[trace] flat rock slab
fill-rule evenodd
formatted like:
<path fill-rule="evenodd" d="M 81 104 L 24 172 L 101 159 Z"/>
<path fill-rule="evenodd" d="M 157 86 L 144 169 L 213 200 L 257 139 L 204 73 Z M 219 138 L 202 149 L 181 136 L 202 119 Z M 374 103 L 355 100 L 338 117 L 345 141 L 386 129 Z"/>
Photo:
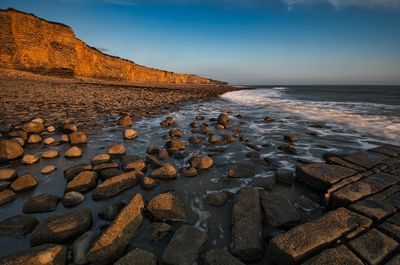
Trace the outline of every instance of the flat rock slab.
<path fill-rule="evenodd" d="M 162 259 L 163 263 L 170 265 L 190 265 L 195 264 L 200 250 L 207 240 L 208 238 L 207 234 L 191 226 L 187 225 L 182 225 L 175 233 L 165 250 Z"/>
<path fill-rule="evenodd" d="M 300 216 L 297 210 L 288 199 L 285 195 L 275 192 L 263 192 L 261 196 L 262 205 L 264 209 L 265 217 L 269 224 L 276 227 L 292 227 L 300 222 Z"/>
<path fill-rule="evenodd" d="M 379 153 L 390 157 L 394 157 L 400 154 L 400 153 L 399 149 L 398 151 L 388 148 L 384 146 L 382 146 L 380 147 L 375 148 L 368 150 L 370 151 Z"/>
<path fill-rule="evenodd" d="M 238 259 L 233 256 L 225 249 L 213 249 L 209 251 L 205 255 L 204 259 L 205 265 L 246 265 Z"/>
<path fill-rule="evenodd" d="M 246 187 L 238 191 L 235 197 L 232 216 L 233 220 L 232 237 L 233 244 L 232 249 L 233 254 L 243 260 L 256 260 L 262 257 L 263 253 L 263 247 L 261 237 L 262 233 L 261 214 L 261 210 L 259 196 L 259 192 L 256 188 Z"/>
<path fill-rule="evenodd" d="M 384 264 L 387 265 L 396 265 L 400 264 L 400 254 L 398 254 L 395 256 L 386 263 Z"/>
<path fill-rule="evenodd" d="M 36 218 L 28 215 L 17 215 L 8 218 L 0 222 L 0 236 L 22 237 L 32 232 L 36 226 L 39 222 Z"/>
<path fill-rule="evenodd" d="M 358 165 L 367 169 L 371 169 L 373 168 L 384 161 L 387 157 L 387 156 L 380 153 L 367 151 L 365 152 L 361 152 L 353 155 L 341 157 L 345 160 L 354 164 Z"/>
<path fill-rule="evenodd" d="M 333 207 L 343 205 L 347 205 L 351 203 L 355 202 L 361 199 L 379 192 L 395 184 L 400 181 L 400 177 L 394 175 L 383 173 L 378 173 L 371 176 L 362 179 L 344 187 L 332 193 L 331 200 Z"/>
<path fill-rule="evenodd" d="M 144 206 L 142 195 L 138 193 L 132 199 L 122 210 L 112 224 L 100 237 L 93 245 L 87 255 L 88 260 L 97 265 L 104 265 L 113 263 L 124 254 L 130 242 L 143 221 L 143 217 L 142 213 Z"/>
<path fill-rule="evenodd" d="M 47 194 L 40 194 L 29 198 L 23 207 L 23 212 L 26 213 L 36 213 L 54 211 L 57 207 L 58 204 L 60 200 L 60 198 L 56 196 Z"/>
<path fill-rule="evenodd" d="M 310 257 L 328 245 L 343 237 L 354 236 L 366 230 L 372 225 L 372 221 L 367 218 L 343 208 L 339 208 L 305 224 L 297 226 L 283 234 L 277 236 L 270 240 L 269 249 L 269 254 L 274 261 L 279 264 L 296 264 Z"/>
<path fill-rule="evenodd" d="M 364 265 L 364 263 L 350 250 L 344 245 L 334 248 L 329 248 L 321 252 L 321 253 L 314 257 L 303 263 L 303 265 Z"/>
<path fill-rule="evenodd" d="M 36 227 L 31 236 L 31 245 L 35 246 L 48 243 L 61 243 L 67 240 L 73 239 L 90 229 L 92 224 L 92 217 L 91 213 L 89 209 L 82 209 L 80 210 L 72 211 L 65 214 L 59 216 L 51 217 L 43 221 Z"/>
<path fill-rule="evenodd" d="M 132 171 L 123 173 L 107 179 L 101 183 L 93 190 L 92 195 L 93 200 L 99 200 L 104 199 L 115 196 L 117 194 L 123 191 L 136 185 L 141 177 L 143 177 L 143 173 L 140 171 Z"/>
<path fill-rule="evenodd" d="M 326 190 L 336 183 L 345 178 L 349 177 L 358 173 L 357 171 L 349 168 L 338 165 L 333 165 L 320 163 L 318 164 L 307 164 L 298 166 L 296 170 L 296 174 L 302 182 L 314 189 L 321 190 Z"/>
<path fill-rule="evenodd" d="M 400 226 L 399 226 L 388 221 L 387 221 L 383 223 L 379 226 L 379 229 L 385 233 L 385 234 L 389 235 L 396 240 L 400 242 Z"/>
<path fill-rule="evenodd" d="M 349 242 L 349 246 L 360 256 L 364 259 L 371 265 L 376 265 L 381 263 L 385 258 L 399 247 L 399 244 L 394 240 L 382 233 L 375 229 L 373 229 L 355 239 Z"/>
<path fill-rule="evenodd" d="M 157 258 L 153 253 L 149 252 L 146 251 L 139 248 L 136 248 L 123 257 L 118 260 L 118 261 L 113 264 L 116 265 L 157 265 Z"/>
<path fill-rule="evenodd" d="M 371 198 L 367 198 L 350 205 L 349 209 L 359 213 L 372 219 L 375 221 L 379 222 L 384 219 L 396 212 L 396 208 L 393 207 L 381 201 L 372 199 Z"/>
<path fill-rule="evenodd" d="M 16 253 L 0 259 L 0 264 L 3 265 L 36 265 L 65 265 L 67 260 L 67 246 L 48 244 L 42 245 L 28 250 Z"/>
<path fill-rule="evenodd" d="M 386 203 L 392 206 L 398 208 L 396 209 L 400 209 L 400 192 L 395 192 L 397 193 L 392 194 L 387 198 L 383 201 Z"/>
<path fill-rule="evenodd" d="M 341 157 L 334 156 L 330 156 L 325 159 L 328 164 L 331 164 L 343 166 L 357 171 L 362 172 L 366 170 L 368 170 L 367 169 L 354 164 L 340 158 Z"/>

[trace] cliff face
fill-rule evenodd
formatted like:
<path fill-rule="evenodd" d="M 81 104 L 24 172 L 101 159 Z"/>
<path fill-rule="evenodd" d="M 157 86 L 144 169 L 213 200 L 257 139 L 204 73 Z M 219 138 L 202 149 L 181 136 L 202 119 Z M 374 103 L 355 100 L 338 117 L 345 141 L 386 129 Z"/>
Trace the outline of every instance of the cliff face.
<path fill-rule="evenodd" d="M 105 54 L 96 49 L 89 46 L 77 38 L 71 28 L 63 24 L 47 21 L 30 14 L 9 9 L 7 10 L 0 10 L 0 68 L 15 69 L 29 71 L 42 74 L 73 77 L 87 77 L 91 78 L 115 80 L 138 82 L 165 83 L 178 83 L 211 84 L 220 82 L 187 74 L 177 74 L 170 72 L 150 68 L 139 65 L 127 60 Z"/>

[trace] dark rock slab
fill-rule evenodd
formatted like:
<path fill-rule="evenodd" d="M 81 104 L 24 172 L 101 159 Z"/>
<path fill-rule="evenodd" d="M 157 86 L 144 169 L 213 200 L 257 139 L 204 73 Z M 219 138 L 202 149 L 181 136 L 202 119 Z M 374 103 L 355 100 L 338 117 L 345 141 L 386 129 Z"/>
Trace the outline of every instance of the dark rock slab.
<path fill-rule="evenodd" d="M 261 217 L 261 210 L 259 196 L 259 192 L 256 188 L 246 187 L 238 191 L 235 197 L 232 218 L 233 218 L 232 239 L 233 243 L 232 248 L 232 253 L 237 256 L 242 260 L 250 261 L 252 260 L 256 260 L 262 257 L 263 251 L 263 247 L 261 237 L 262 232 Z"/>
<path fill-rule="evenodd" d="M 348 168 L 351 169 L 355 170 L 359 172 L 362 172 L 368 169 L 359 166 L 355 164 L 349 162 L 340 158 L 341 157 L 333 156 L 329 156 L 325 158 L 325 161 L 329 164 L 331 164 L 343 166 Z"/>
<path fill-rule="evenodd" d="M 31 236 L 31 245 L 35 246 L 48 243 L 61 243 L 71 239 L 73 239 L 90 229 L 92 224 L 92 217 L 91 213 L 89 209 L 79 209 L 81 210 L 72 211 L 62 215 L 48 218 L 37 225 Z"/>
<path fill-rule="evenodd" d="M 309 258 L 330 244 L 345 236 L 348 237 L 355 236 L 360 233 L 367 230 L 372 224 L 371 220 L 367 218 L 343 208 L 339 208 L 307 223 L 295 227 L 283 234 L 277 236 L 270 240 L 269 247 L 269 255 L 277 264 L 295 264 L 303 261 Z"/>
<path fill-rule="evenodd" d="M 47 212 L 54 211 L 57 207 L 58 204 L 60 200 L 60 198 L 56 196 L 47 194 L 40 194 L 29 198 L 23 207 L 23 212 L 26 213 L 34 213 Z"/>
<path fill-rule="evenodd" d="M 99 236 L 100 236 L 101 232 L 97 230 L 93 230 L 95 231 L 88 231 L 83 234 L 77 238 L 74 242 L 72 246 L 72 260 L 74 264 L 75 265 L 84 265 L 89 263 L 89 261 L 86 256 L 87 252 L 89 251 L 90 247 Z"/>
<path fill-rule="evenodd" d="M 100 178 L 103 180 L 105 180 L 113 177 L 120 174 L 124 173 L 124 171 L 123 171 L 118 168 L 106 168 L 108 169 L 101 170 L 100 173 Z"/>
<path fill-rule="evenodd" d="M 17 178 L 16 180 L 12 182 L 10 186 L 13 191 L 17 192 L 21 192 L 33 189 L 34 188 L 38 185 L 38 181 L 37 180 L 33 175 L 29 173 L 25 173 Z"/>
<path fill-rule="evenodd" d="M 108 198 L 114 196 L 119 193 L 123 191 L 136 185 L 140 179 L 144 174 L 140 171 L 132 171 L 123 173 L 114 177 L 107 179 L 101 183 L 93 190 L 92 195 L 93 200 L 99 200 Z"/>
<path fill-rule="evenodd" d="M 350 250 L 344 245 L 340 245 L 339 247 L 333 248 L 329 248 L 321 252 L 321 253 L 305 262 L 301 265 L 363 265 L 364 263 Z"/>
<path fill-rule="evenodd" d="M 399 226 L 388 221 L 387 221 L 383 223 L 379 226 L 379 229 L 385 233 L 385 234 L 389 235 L 396 240 L 400 242 L 400 226 Z"/>
<path fill-rule="evenodd" d="M 372 199 L 371 198 L 367 198 L 350 205 L 349 209 L 354 210 L 354 211 L 359 213 L 372 219 L 377 222 L 379 222 L 384 219 L 396 212 L 396 208 L 393 207 L 381 201 Z"/>
<path fill-rule="evenodd" d="M 220 206 L 224 205 L 227 201 L 228 200 L 228 196 L 226 192 L 222 191 L 218 191 L 220 192 L 213 192 L 207 195 L 207 201 L 209 205 L 216 206 Z"/>
<path fill-rule="evenodd" d="M 106 205 L 99 209 L 98 214 L 99 218 L 103 220 L 109 221 L 113 221 L 118 215 L 120 211 L 124 208 L 126 204 L 123 202 L 117 202 L 113 203 Z"/>
<path fill-rule="evenodd" d="M 91 168 L 93 167 L 89 164 L 79 164 L 70 167 L 64 171 L 64 179 L 65 177 L 66 181 L 70 181 L 72 179 L 81 172 L 84 171 L 93 169 Z"/>
<path fill-rule="evenodd" d="M 135 155 L 126 155 L 128 156 L 123 156 L 121 160 L 122 162 L 122 167 L 124 171 L 131 171 L 136 170 L 143 171 L 146 169 L 146 165 L 144 160 L 139 156 Z"/>
<path fill-rule="evenodd" d="M 398 208 L 396 209 L 400 209 L 400 192 L 397 192 L 391 195 L 383 201 L 386 203 L 392 206 Z"/>
<path fill-rule="evenodd" d="M 398 151 L 382 146 L 380 147 L 374 148 L 369 150 L 369 151 L 374 152 L 376 152 L 390 157 L 394 157 L 400 154 L 400 151 Z"/>
<path fill-rule="evenodd" d="M 380 153 L 365 151 L 366 152 L 361 152 L 356 154 L 342 157 L 342 159 L 362 167 L 367 169 L 371 169 L 383 162 L 386 158 L 389 158 L 387 156 Z"/>
<path fill-rule="evenodd" d="M 195 264 L 198 257 L 198 254 L 202 247 L 206 242 L 208 238 L 207 234 L 191 226 L 187 225 L 182 225 L 175 233 L 165 250 L 162 259 L 163 263 L 171 265 L 190 265 Z"/>
<path fill-rule="evenodd" d="M 47 245 L 42 245 L 31 249 L 12 254 L 6 257 L 0 258 L 0 265 L 20 265 L 24 264 L 28 265 L 65 265 L 67 261 L 67 247 L 61 245 L 45 244 Z"/>
<path fill-rule="evenodd" d="M 392 258 L 387 262 L 386 261 L 385 265 L 396 265 L 400 264 L 400 254 L 398 254 Z"/>
<path fill-rule="evenodd" d="M 121 166 L 120 165 L 117 161 L 109 161 L 111 162 L 104 163 L 100 163 L 93 166 L 93 170 L 99 172 L 103 171 L 104 170 L 113 168 L 117 169 Z"/>
<path fill-rule="evenodd" d="M 292 185 L 294 181 L 294 175 L 292 171 L 291 170 L 283 169 L 279 169 L 276 174 L 276 178 L 277 182 L 284 183 L 282 184 Z"/>
<path fill-rule="evenodd" d="M 272 190 L 276 183 L 276 177 L 274 176 L 270 176 L 272 177 L 256 177 L 251 184 L 252 187 L 259 188 L 267 190 Z"/>
<path fill-rule="evenodd" d="M 150 227 L 151 231 L 151 240 L 154 241 L 159 241 L 165 238 L 171 232 L 172 228 L 169 224 L 162 222 L 153 222 Z"/>
<path fill-rule="evenodd" d="M 169 192 L 167 193 L 159 194 L 151 199 L 147 206 L 148 211 L 157 219 L 163 221 L 169 220 L 174 221 L 182 221 L 186 220 L 186 214 L 183 206 L 183 202 L 175 195 Z"/>
<path fill-rule="evenodd" d="M 144 204 L 141 194 L 137 193 L 132 199 L 122 210 L 112 224 L 100 237 L 92 246 L 87 255 L 88 260 L 97 265 L 106 265 L 114 262 L 124 254 L 131 240 L 142 223 L 143 219 L 142 210 L 143 212 Z"/>
<path fill-rule="evenodd" d="M 264 209 L 265 217 L 269 224 L 276 227 L 292 227 L 300 222 L 300 216 L 297 210 L 288 199 L 284 194 L 276 192 L 262 192 L 261 199 L 262 197 L 262 205 Z"/>
<path fill-rule="evenodd" d="M 10 217 L 0 222 L 0 236 L 22 237 L 32 232 L 33 230 L 39 222 L 36 218 L 31 216 L 25 215 L 16 215 L 11 217 Z"/>
<path fill-rule="evenodd" d="M 5 189 L 1 191 L 0 192 L 0 206 L 10 202 L 16 199 L 17 195 L 15 192 L 9 189 Z"/>
<path fill-rule="evenodd" d="M 394 240 L 382 233 L 375 229 L 373 229 L 355 239 L 349 242 L 349 247 L 356 253 L 364 259 L 371 265 L 376 265 L 381 263 L 385 258 L 399 247 L 399 244 Z"/>
<path fill-rule="evenodd" d="M 156 168 L 160 167 L 164 164 L 163 163 L 159 158 L 154 155 L 147 155 L 146 158 L 146 162 L 152 166 Z"/>
<path fill-rule="evenodd" d="M 153 253 L 143 250 L 139 248 L 135 248 L 135 249 L 127 254 L 116 262 L 115 261 L 114 265 L 157 265 L 157 258 Z"/>
<path fill-rule="evenodd" d="M 0 171 L 0 180 L 5 181 L 10 181 L 14 180 L 17 176 L 17 173 L 15 169 L 9 168 L 1 168 Z"/>
<path fill-rule="evenodd" d="M 387 219 L 390 222 L 397 225 L 398 226 L 400 226 L 400 212 Z"/>
<path fill-rule="evenodd" d="M 309 164 L 298 166 L 296 170 L 296 174 L 302 182 L 314 189 L 321 190 L 325 190 L 341 180 L 351 176 L 357 174 L 357 171 L 341 166 L 337 165 L 333 165 L 322 163 L 318 164 Z"/>
<path fill-rule="evenodd" d="M 6 189 L 10 184 L 10 182 L 8 181 L 0 180 L 0 191 L 2 191 Z"/>
<path fill-rule="evenodd" d="M 65 190 L 66 192 L 71 191 L 75 191 L 80 192 L 82 193 L 87 192 L 95 188 L 97 184 L 98 176 L 97 172 L 93 171 L 82 171 L 77 175 L 70 181 L 67 184 Z"/>
<path fill-rule="evenodd" d="M 246 265 L 238 259 L 233 256 L 225 249 L 212 249 L 207 252 L 204 258 L 204 261 L 206 265 Z"/>
<path fill-rule="evenodd" d="M 256 172 L 256 170 L 255 166 L 246 164 L 239 163 L 230 167 L 228 171 L 228 177 L 233 178 L 249 178 L 254 176 Z"/>

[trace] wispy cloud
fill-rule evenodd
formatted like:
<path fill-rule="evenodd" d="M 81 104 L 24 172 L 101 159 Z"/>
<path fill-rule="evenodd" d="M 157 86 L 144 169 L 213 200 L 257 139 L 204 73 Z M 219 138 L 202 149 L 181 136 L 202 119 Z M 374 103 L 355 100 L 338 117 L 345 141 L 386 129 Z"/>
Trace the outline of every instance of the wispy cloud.
<path fill-rule="evenodd" d="M 287 4 L 290 9 L 297 5 L 310 5 L 325 4 L 329 4 L 336 8 L 336 9 L 340 9 L 350 7 L 355 7 L 378 8 L 393 8 L 400 9 L 400 0 L 281 0 Z"/>

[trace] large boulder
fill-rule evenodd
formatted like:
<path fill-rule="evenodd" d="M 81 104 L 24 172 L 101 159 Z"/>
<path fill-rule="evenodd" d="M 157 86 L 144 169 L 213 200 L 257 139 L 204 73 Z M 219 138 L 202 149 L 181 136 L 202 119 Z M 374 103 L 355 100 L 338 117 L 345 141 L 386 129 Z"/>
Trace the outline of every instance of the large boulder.
<path fill-rule="evenodd" d="M 136 185 L 142 176 L 143 178 L 143 173 L 140 171 L 132 171 L 128 172 L 125 172 L 105 180 L 101 183 L 93 190 L 92 195 L 93 200 L 99 200 L 111 197 L 123 191 Z"/>
<path fill-rule="evenodd" d="M 20 265 L 24 264 L 28 265 L 65 265 L 67 260 L 67 246 L 48 244 L 36 247 L 23 251 L 1 258 L 0 259 L 0 265 Z"/>
<path fill-rule="evenodd" d="M 136 155 L 126 155 L 128 156 L 123 156 L 121 160 L 122 163 L 122 167 L 124 171 L 129 171 L 136 170 L 143 171 L 146 169 L 146 165 L 144 160 L 140 157 Z"/>
<path fill-rule="evenodd" d="M 23 212 L 26 213 L 32 213 L 47 212 L 54 211 L 57 207 L 58 204 L 60 200 L 60 198 L 56 196 L 47 194 L 40 194 L 29 198 L 23 207 Z"/>
<path fill-rule="evenodd" d="M 265 217 L 268 222 L 271 226 L 280 227 L 290 227 L 294 226 L 300 222 L 300 216 L 297 210 L 284 194 L 277 192 L 262 192 L 262 205 L 264 209 Z"/>
<path fill-rule="evenodd" d="M 6 161 L 16 159 L 20 157 L 24 154 L 24 150 L 18 142 L 19 141 L 9 140 L 1 140 L 0 143 L 0 161 Z"/>
<path fill-rule="evenodd" d="M 35 217 L 27 215 L 17 215 L 10 217 L 0 222 L 0 236 L 4 236 L 21 237 L 26 235 L 32 232 L 33 230 L 39 222 Z"/>
<path fill-rule="evenodd" d="M 178 197 L 173 194 L 168 192 L 166 193 L 160 194 L 151 199 L 151 200 L 148 204 L 147 208 L 154 217 L 162 221 L 170 220 L 173 221 L 182 221 L 186 219 L 186 215 L 182 201 Z"/>

